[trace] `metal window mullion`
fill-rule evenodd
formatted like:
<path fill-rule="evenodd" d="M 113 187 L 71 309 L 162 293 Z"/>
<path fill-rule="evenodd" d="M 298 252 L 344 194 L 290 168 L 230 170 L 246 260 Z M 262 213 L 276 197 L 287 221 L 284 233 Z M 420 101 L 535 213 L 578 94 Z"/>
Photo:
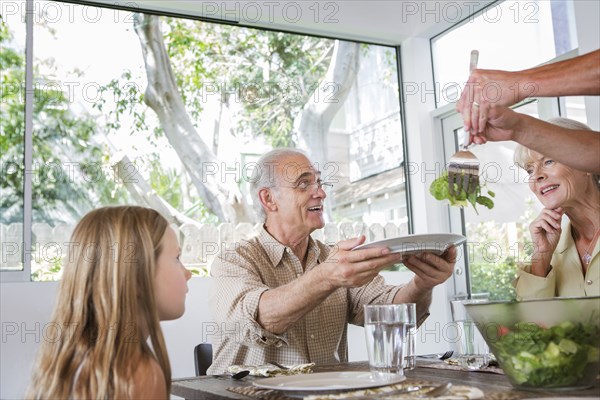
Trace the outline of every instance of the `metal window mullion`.
<path fill-rule="evenodd" d="M 455 131 L 462 126 L 462 116 L 455 111 L 453 107 L 448 109 L 446 113 L 443 109 L 445 105 L 442 109 L 435 112 L 440 118 L 441 140 L 444 157 L 444 163 L 448 162 L 449 157 L 457 151 L 459 147 L 458 139 Z M 470 296 L 471 292 L 470 283 L 470 277 L 468 253 L 468 247 L 465 243 L 461 248 L 462 256 L 457 259 L 452 279 L 445 285 L 448 289 L 448 294 L 451 299 L 460 296 Z M 448 214 L 448 227 L 450 232 L 465 235 L 466 229 L 463 210 L 446 205 Z"/>
<path fill-rule="evenodd" d="M 24 209 L 23 213 L 24 217 L 23 222 L 23 281 L 31 281 L 32 220 L 32 162 L 33 142 L 32 138 L 33 132 L 33 103 L 34 99 L 33 84 L 33 28 L 34 0 L 26 0 L 26 11 L 25 15 L 26 29 L 26 53 L 25 76 L 25 126 L 24 149 Z"/>
<path fill-rule="evenodd" d="M 404 175 L 406 214 L 408 221 L 408 231 L 410 234 L 414 233 L 413 208 L 412 203 L 412 189 L 407 168 L 410 161 L 410 156 L 408 150 L 408 138 L 406 122 L 405 105 L 402 100 L 403 92 L 403 84 L 401 50 L 401 46 L 396 46 L 396 58 L 397 78 L 399 90 L 399 98 L 401 129 L 403 152 L 403 158 L 404 160 L 402 166 Z"/>

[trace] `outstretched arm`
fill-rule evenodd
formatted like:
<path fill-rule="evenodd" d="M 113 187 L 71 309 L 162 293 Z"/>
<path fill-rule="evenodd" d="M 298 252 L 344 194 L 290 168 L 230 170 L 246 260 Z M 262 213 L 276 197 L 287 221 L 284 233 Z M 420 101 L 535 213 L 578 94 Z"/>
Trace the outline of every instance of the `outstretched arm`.
<path fill-rule="evenodd" d="M 557 62 L 522 71 L 520 84 L 525 84 L 532 81 L 536 86 L 536 90 L 531 97 L 545 97 L 562 96 L 585 95 L 600 95 L 600 49 L 577 57 Z"/>
<path fill-rule="evenodd" d="M 600 95 L 600 49 L 581 56 L 525 70 L 512 72 L 506 71 L 478 69 L 472 72 L 457 104 L 457 109 L 463 116 L 465 130 L 474 135 L 483 132 L 488 118 L 488 114 L 492 106 L 510 106 L 530 97 L 543 97 L 581 95 Z"/>
<path fill-rule="evenodd" d="M 375 278 L 381 270 L 400 261 L 402 256 L 398 254 L 391 254 L 387 248 L 378 248 L 350 251 L 365 240 L 363 235 L 358 239 L 352 239 L 338 243 L 337 248 L 331 253 L 326 261 L 288 284 L 266 291 L 262 294 L 259 304 L 258 321 L 263 328 L 273 333 L 278 334 L 284 333 L 295 323 L 320 304 L 334 291 L 342 287 L 351 288 L 365 285 Z"/>
<path fill-rule="evenodd" d="M 475 143 L 480 144 L 490 141 L 498 141 L 513 140 L 524 146 L 570 167 L 578 170 L 597 174 L 600 173 L 600 132 L 588 130 L 574 130 L 561 127 L 524 114 L 518 113 L 507 107 L 491 107 L 489 117 L 485 130 L 473 139 Z"/>

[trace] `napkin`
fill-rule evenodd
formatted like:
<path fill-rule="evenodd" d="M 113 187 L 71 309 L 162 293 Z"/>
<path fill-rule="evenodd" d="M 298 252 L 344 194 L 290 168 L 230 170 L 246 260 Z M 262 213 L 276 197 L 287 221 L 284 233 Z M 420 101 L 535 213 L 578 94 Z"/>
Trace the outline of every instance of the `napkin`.
<path fill-rule="evenodd" d="M 478 369 L 472 370 L 465 368 L 460 365 L 458 360 L 453 358 L 447 359 L 442 363 L 438 363 L 443 366 L 446 365 L 451 369 L 467 371 L 487 372 L 499 374 L 504 374 L 504 372 L 499 366 L 495 358 L 491 355 L 487 366 L 482 367 Z M 435 368 L 435 365 L 426 365 L 434 368 Z"/>
<path fill-rule="evenodd" d="M 316 363 L 309 363 L 286 366 L 286 370 L 271 364 L 267 364 L 258 366 L 240 365 L 231 365 L 227 370 L 231 375 L 243 370 L 248 370 L 252 376 L 257 376 L 268 377 L 282 375 L 290 375 L 306 373 L 312 373 L 312 369 Z"/>

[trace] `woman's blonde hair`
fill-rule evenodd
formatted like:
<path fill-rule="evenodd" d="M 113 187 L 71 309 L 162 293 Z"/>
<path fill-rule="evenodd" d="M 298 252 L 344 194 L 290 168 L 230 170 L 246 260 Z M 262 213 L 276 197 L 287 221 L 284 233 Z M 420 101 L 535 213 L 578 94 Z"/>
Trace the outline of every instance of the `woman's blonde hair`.
<path fill-rule="evenodd" d="M 54 312 L 35 364 L 32 380 L 27 397 L 36 399 L 45 398 L 108 399 L 133 397 L 133 377 L 137 365 L 155 358 L 162 369 L 168 393 L 170 389 L 171 370 L 155 302 L 153 282 L 156 270 L 156 261 L 162 250 L 161 242 L 169 223 L 155 210 L 133 206 L 99 208 L 89 213 L 78 223 L 72 235 Z M 152 348 L 146 342 L 149 336 Z"/>

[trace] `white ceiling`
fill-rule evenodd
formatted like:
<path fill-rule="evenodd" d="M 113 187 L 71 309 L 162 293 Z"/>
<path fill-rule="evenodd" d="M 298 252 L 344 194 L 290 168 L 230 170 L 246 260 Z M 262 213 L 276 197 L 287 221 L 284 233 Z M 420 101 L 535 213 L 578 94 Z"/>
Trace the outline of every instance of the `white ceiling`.
<path fill-rule="evenodd" d="M 93 0 L 91 1 L 110 5 L 133 6 L 141 8 L 195 16 L 237 21 L 241 24 L 260 27 L 344 38 L 378 43 L 395 45 L 410 37 L 430 37 L 446 29 L 494 1 L 490 0 L 473 1 L 467 0 L 454 1 L 438 0 L 374 0 L 370 1 L 348 0 L 329 1 L 323 0 L 305 0 L 253 1 L 249 0 L 227 1 L 173 0 L 169 1 L 153 0 L 119 1 L 111 0 Z"/>

